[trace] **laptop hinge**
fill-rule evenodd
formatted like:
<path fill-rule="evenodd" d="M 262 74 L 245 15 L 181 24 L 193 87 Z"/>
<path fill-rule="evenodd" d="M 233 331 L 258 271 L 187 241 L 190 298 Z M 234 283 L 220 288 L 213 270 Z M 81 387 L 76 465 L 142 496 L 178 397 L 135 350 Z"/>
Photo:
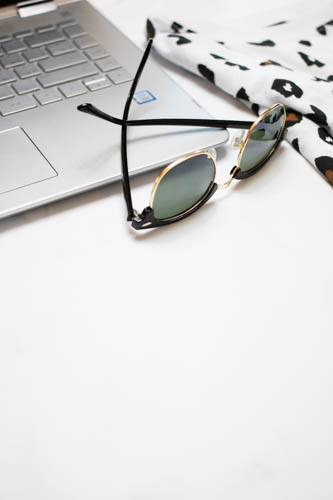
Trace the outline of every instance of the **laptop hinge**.
<path fill-rule="evenodd" d="M 20 17 L 28 17 L 43 14 L 57 9 L 56 3 L 52 0 L 30 0 L 18 3 L 17 8 L 17 12 Z"/>

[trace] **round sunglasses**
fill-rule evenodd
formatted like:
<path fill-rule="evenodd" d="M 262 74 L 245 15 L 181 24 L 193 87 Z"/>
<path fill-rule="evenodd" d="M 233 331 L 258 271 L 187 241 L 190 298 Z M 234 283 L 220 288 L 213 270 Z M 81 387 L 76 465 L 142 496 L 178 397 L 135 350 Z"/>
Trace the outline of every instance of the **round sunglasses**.
<path fill-rule="evenodd" d="M 133 227 L 138 230 L 162 226 L 179 221 L 195 212 L 200 208 L 212 197 L 216 190 L 228 187 L 233 179 L 245 179 L 257 173 L 270 158 L 283 138 L 286 128 L 286 111 L 283 104 L 276 104 L 264 111 L 255 122 L 200 119 L 172 119 L 128 120 L 129 109 L 141 74 L 151 49 L 152 39 L 150 39 L 132 84 L 125 107 L 122 119 L 108 115 L 91 104 L 83 104 L 77 107 L 81 111 L 122 126 L 121 143 L 123 183 L 124 194 L 128 212 L 127 220 L 131 222 Z M 239 141 L 239 152 L 236 164 L 231 170 L 229 178 L 224 184 L 215 183 L 216 173 L 216 155 L 215 150 L 200 151 L 189 154 L 174 161 L 164 168 L 155 180 L 150 199 L 149 205 L 140 213 L 133 209 L 128 169 L 127 156 L 127 126 L 149 126 L 152 125 L 184 125 L 223 128 L 249 129 L 243 140 Z"/>

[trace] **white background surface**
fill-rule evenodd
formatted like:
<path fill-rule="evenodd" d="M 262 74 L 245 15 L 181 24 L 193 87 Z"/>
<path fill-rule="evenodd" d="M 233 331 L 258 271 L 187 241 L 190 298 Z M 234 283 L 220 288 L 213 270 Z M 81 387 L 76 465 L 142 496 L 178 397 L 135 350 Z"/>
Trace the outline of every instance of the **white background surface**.
<path fill-rule="evenodd" d="M 258 175 L 216 195 L 203 210 L 179 223 L 145 233 L 135 233 L 127 226 L 120 185 L 114 185 L 0 222 L 1 281 L 0 358 L 0 500 L 139 499 L 320 500 L 333 499 L 332 300 L 332 223 L 333 189 L 286 143 L 269 163 Z M 144 28 L 146 17 L 158 11 L 166 2 L 149 0 L 96 0 L 92 2 L 143 49 L 145 42 Z M 212 86 L 160 60 L 166 70 L 216 117 L 249 119 L 252 115 Z M 258 13 L 258 21 L 270 15 L 271 2 L 219 1 L 194 2 L 170 0 L 166 5 L 175 18 L 190 11 L 210 19 Z M 155 173 L 150 173 L 133 181 L 135 206 L 141 209 L 147 202 Z M 224 180 L 232 164 L 225 147 L 218 157 L 218 177 Z M 290 1 L 280 0 L 279 5 L 290 5 Z"/>

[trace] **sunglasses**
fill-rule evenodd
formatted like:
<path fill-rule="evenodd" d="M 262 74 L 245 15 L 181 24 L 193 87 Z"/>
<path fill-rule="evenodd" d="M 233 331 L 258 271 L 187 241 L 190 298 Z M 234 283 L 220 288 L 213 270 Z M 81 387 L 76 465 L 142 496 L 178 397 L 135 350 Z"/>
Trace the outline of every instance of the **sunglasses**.
<path fill-rule="evenodd" d="M 153 40 L 149 39 L 148 43 L 130 89 L 125 106 L 122 119 L 117 118 L 105 113 L 89 103 L 78 106 L 78 110 L 121 126 L 121 149 L 123 190 L 128 212 L 127 221 L 132 222 L 132 227 L 138 230 L 162 226 L 179 221 L 195 212 L 200 208 L 212 197 L 216 190 L 228 187 L 233 179 L 245 179 L 257 173 L 274 153 L 285 134 L 286 126 L 286 112 L 284 104 L 275 104 L 260 115 L 256 121 L 234 121 L 207 119 L 160 119 L 128 120 L 130 106 L 141 75 L 149 55 Z M 216 171 L 216 155 L 215 150 L 200 151 L 189 154 L 172 162 L 162 170 L 154 182 L 149 205 L 140 214 L 133 208 L 129 176 L 127 148 L 127 126 L 151 126 L 153 125 L 190 126 L 221 128 L 246 129 L 247 133 L 243 139 L 238 141 L 239 151 L 236 165 L 231 169 L 229 179 L 223 184 L 215 183 Z"/>

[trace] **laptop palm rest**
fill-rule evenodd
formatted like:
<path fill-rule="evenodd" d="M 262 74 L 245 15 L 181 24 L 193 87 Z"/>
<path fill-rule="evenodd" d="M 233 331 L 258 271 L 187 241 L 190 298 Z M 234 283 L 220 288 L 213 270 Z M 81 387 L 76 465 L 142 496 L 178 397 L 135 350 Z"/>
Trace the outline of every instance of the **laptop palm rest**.
<path fill-rule="evenodd" d="M 38 182 L 57 176 L 57 173 L 50 164 L 25 131 L 20 127 L 16 127 L 6 130 L 0 132 L 0 194 L 10 191 Z"/>

